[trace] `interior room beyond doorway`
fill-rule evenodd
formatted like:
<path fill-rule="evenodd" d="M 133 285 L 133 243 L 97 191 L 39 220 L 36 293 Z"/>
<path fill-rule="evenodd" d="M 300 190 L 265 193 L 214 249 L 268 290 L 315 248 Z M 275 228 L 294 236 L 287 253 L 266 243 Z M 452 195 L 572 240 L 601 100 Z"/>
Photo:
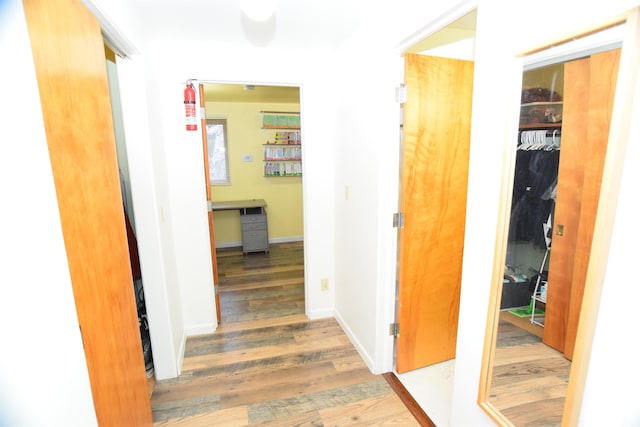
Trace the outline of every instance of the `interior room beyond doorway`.
<path fill-rule="evenodd" d="M 302 174 L 267 174 L 267 167 L 275 163 L 265 160 L 274 156 L 267 144 L 277 144 L 277 148 L 285 149 L 294 148 L 287 158 L 287 164 L 294 163 L 293 158 L 302 159 L 302 148 L 300 118 L 300 91 L 299 87 L 206 83 L 204 87 L 207 119 L 226 119 L 227 151 L 225 154 L 229 170 L 229 183 L 211 185 L 212 202 L 260 199 L 265 199 L 268 222 L 269 241 L 274 242 L 303 241 Z M 242 239 L 239 214 L 237 210 L 215 212 L 214 217 L 216 248 L 240 246 Z M 280 127 L 264 124 L 268 117 L 284 115 L 298 115 L 297 126 L 286 124 Z M 297 145 L 288 144 L 284 137 L 291 136 L 295 130 L 298 138 Z"/>
<path fill-rule="evenodd" d="M 293 86 L 278 86 L 220 83 L 203 83 L 204 105 L 206 116 L 210 194 L 213 210 L 214 241 L 212 245 L 218 252 L 229 249 L 241 248 L 246 257 L 256 257 L 269 252 L 270 245 L 283 243 L 303 241 L 302 179 L 303 147 L 300 107 L 300 88 Z M 225 322 L 226 307 L 221 299 L 221 321 Z M 222 168 L 226 169 L 225 173 L 219 173 Z"/>

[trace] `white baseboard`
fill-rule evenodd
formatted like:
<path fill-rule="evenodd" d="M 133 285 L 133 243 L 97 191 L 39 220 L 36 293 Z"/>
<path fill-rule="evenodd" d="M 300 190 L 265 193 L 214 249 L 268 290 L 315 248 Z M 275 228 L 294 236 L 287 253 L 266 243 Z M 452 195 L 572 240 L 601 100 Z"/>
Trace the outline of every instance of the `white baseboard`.
<path fill-rule="evenodd" d="M 270 244 L 285 243 L 303 241 L 305 237 L 301 236 L 290 236 L 286 237 L 281 237 L 268 239 Z M 242 247 L 242 241 L 231 241 L 229 242 L 216 242 L 216 248 L 221 248 Z"/>
<path fill-rule="evenodd" d="M 327 318 L 333 318 L 334 316 L 334 311 L 331 309 L 322 309 L 320 310 L 313 310 L 307 313 L 306 312 L 307 316 L 310 320 L 315 320 Z"/>
<path fill-rule="evenodd" d="M 205 324 L 196 325 L 185 328 L 183 331 L 180 347 L 178 352 L 177 369 L 178 376 L 181 374 L 185 351 L 186 351 L 186 344 L 187 338 L 191 336 L 198 335 L 207 334 L 215 332 L 217 325 L 213 323 L 207 323 Z"/>
<path fill-rule="evenodd" d="M 209 334 L 215 332 L 217 325 L 213 323 L 204 323 L 206 324 L 195 325 L 184 328 L 184 334 L 188 337 L 198 335 Z"/>
<path fill-rule="evenodd" d="M 346 322 L 338 312 L 335 312 L 335 316 L 336 320 L 342 328 L 347 336 L 358 352 L 371 372 L 374 372 L 374 362 L 372 357 L 368 353 L 362 345 L 348 326 Z"/>
<path fill-rule="evenodd" d="M 179 350 L 178 351 L 177 364 L 176 368 L 177 372 L 177 376 L 176 377 L 180 375 L 182 371 L 182 369 L 186 347 L 187 335 L 185 331 L 183 331 L 182 337 Z"/>
<path fill-rule="evenodd" d="M 303 241 L 305 237 L 301 236 L 289 236 L 287 237 L 282 237 L 269 239 L 269 243 L 277 244 L 278 243 L 283 243 L 296 242 Z"/>
<path fill-rule="evenodd" d="M 215 247 L 219 249 L 220 248 L 242 247 L 242 242 L 240 241 L 233 241 L 231 242 L 216 242 L 216 243 Z"/>

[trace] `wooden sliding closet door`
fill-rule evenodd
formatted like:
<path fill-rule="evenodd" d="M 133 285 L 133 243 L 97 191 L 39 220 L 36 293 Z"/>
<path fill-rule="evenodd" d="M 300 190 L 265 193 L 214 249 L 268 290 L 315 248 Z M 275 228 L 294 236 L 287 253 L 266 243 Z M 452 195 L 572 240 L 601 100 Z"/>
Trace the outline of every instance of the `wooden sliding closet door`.
<path fill-rule="evenodd" d="M 586 144 L 586 151 L 590 154 L 585 165 L 584 171 L 583 190 L 573 275 L 572 279 L 570 304 L 568 313 L 566 338 L 564 351 L 567 358 L 572 359 L 581 308 L 597 213 L 603 172 L 613 107 L 620 55 L 620 49 L 591 56 L 590 60 L 591 70 L 589 101 L 588 129 Z"/>
<path fill-rule="evenodd" d="M 103 40 L 99 23 L 79 0 L 53 1 L 24 0 L 24 8 L 32 47 L 45 127 L 79 325 L 82 335 L 87 366 L 98 423 L 102 426 L 151 426 L 152 420 L 135 300 L 118 172 Z"/>
<path fill-rule="evenodd" d="M 571 288 L 581 203 L 584 166 L 589 154 L 582 146 L 587 138 L 587 131 L 589 100 L 589 73 L 590 63 L 589 58 L 565 63 L 564 70 L 565 76 L 561 149 L 558 171 L 558 182 L 556 204 L 554 215 L 554 226 L 549 266 L 544 334 L 544 342 L 563 352 L 571 293 Z M 559 224 L 565 226 L 562 236 L 556 233 Z"/>
<path fill-rule="evenodd" d="M 603 169 L 607 148 L 620 53 L 618 48 L 565 64 L 564 114 L 562 128 L 562 141 L 553 239 L 549 271 L 547 304 L 543 342 L 565 353 L 570 360 L 573 355 L 596 217 Z M 557 233 L 559 224 L 564 226 L 563 235 Z"/>

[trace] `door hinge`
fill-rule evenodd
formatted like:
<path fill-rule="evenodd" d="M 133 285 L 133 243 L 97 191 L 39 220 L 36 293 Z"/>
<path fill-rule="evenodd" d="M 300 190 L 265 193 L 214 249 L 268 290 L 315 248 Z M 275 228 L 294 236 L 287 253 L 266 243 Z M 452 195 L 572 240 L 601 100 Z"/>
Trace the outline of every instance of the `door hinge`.
<path fill-rule="evenodd" d="M 393 216 L 393 227 L 396 228 L 403 228 L 404 226 L 404 214 L 402 213 L 394 213 Z"/>
<path fill-rule="evenodd" d="M 406 102 L 407 94 L 406 86 L 402 83 L 400 86 L 396 88 L 396 102 L 403 104 Z"/>
<path fill-rule="evenodd" d="M 396 337 L 398 337 L 400 332 L 399 329 L 399 324 L 397 323 L 391 323 L 389 326 L 389 335 Z"/>
<path fill-rule="evenodd" d="M 209 200 L 207 202 L 207 211 L 209 212 L 213 212 L 213 201 Z"/>
<path fill-rule="evenodd" d="M 200 107 L 200 119 L 202 120 L 206 120 L 206 111 L 205 107 Z"/>

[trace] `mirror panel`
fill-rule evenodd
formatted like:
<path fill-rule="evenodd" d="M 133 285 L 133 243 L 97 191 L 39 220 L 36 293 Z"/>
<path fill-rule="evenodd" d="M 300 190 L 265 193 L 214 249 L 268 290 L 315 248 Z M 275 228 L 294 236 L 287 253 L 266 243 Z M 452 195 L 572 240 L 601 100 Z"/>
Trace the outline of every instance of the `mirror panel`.
<path fill-rule="evenodd" d="M 564 99 L 564 63 L 524 72 L 521 96 L 520 122 L 513 179 L 508 235 L 500 301 L 489 402 L 515 425 L 555 425 L 560 423 L 570 370 L 570 362 L 564 358 L 562 353 L 550 347 L 543 342 L 552 236 L 558 184 L 561 151 Z"/>
<path fill-rule="evenodd" d="M 584 379 L 572 374 L 573 349 L 585 348 L 589 343 L 576 347 L 579 323 L 585 319 L 593 328 L 594 316 L 588 308 L 581 315 L 583 294 L 589 294 L 589 307 L 593 306 L 588 269 L 595 261 L 590 260 L 592 242 L 598 238 L 594 229 L 598 215 L 600 187 L 607 174 L 605 164 L 617 82 L 621 41 L 601 45 L 588 51 L 579 49 L 567 56 L 528 67 L 523 73 L 519 129 L 511 151 L 511 161 L 503 174 L 510 183 L 502 211 L 504 226 L 497 240 L 492 299 L 488 320 L 479 397 L 479 404 L 495 420 L 503 425 L 560 425 L 567 410 L 573 418 L 579 410 L 573 407 L 581 399 L 575 385 L 584 385 Z M 584 360 L 588 355 L 577 353 L 580 367 L 574 370 L 584 375 Z M 612 30 L 603 30 L 619 34 L 624 25 L 619 22 Z"/>

